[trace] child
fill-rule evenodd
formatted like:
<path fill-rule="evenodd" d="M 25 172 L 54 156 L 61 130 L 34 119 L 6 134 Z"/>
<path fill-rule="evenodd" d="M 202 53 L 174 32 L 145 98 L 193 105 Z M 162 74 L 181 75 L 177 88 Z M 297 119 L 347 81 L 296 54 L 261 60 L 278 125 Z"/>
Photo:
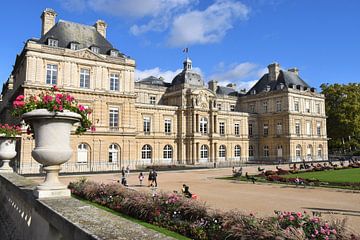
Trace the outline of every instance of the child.
<path fill-rule="evenodd" d="M 142 186 L 142 182 L 144 178 L 144 176 L 142 172 L 141 171 L 138 177 L 140 182 L 140 186 Z"/>

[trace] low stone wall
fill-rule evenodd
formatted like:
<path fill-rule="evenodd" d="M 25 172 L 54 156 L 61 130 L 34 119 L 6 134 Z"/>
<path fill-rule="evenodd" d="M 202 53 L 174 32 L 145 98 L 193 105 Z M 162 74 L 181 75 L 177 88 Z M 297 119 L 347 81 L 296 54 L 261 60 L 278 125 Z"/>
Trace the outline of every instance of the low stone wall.
<path fill-rule="evenodd" d="M 173 239 L 105 211 L 84 203 L 74 198 L 53 199 L 37 200 L 33 195 L 33 191 L 36 185 L 35 183 L 25 178 L 14 173 L 0 174 L 0 239 L 5 240 L 57 240 L 118 239 L 161 239 Z"/>

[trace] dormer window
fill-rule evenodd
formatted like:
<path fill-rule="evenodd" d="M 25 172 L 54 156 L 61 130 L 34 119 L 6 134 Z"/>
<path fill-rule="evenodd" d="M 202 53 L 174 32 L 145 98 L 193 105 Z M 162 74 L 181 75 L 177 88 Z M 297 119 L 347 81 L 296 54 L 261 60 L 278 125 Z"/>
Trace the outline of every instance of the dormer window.
<path fill-rule="evenodd" d="M 270 86 L 268 84 L 266 87 L 266 92 L 269 92 L 270 90 Z"/>
<path fill-rule="evenodd" d="M 280 89 L 284 89 L 284 83 L 280 83 Z"/>
<path fill-rule="evenodd" d="M 116 50 L 110 50 L 110 56 L 113 57 L 117 57 L 118 55 L 118 51 Z"/>
<path fill-rule="evenodd" d="M 100 49 L 98 48 L 100 47 L 92 46 L 91 47 L 91 51 L 98 54 Z"/>
<path fill-rule="evenodd" d="M 79 43 L 72 42 L 71 44 L 70 42 L 70 49 L 73 50 L 79 50 L 80 48 L 80 47 Z"/>
<path fill-rule="evenodd" d="M 58 40 L 49 38 L 48 41 L 48 46 L 57 47 L 58 47 Z"/>
<path fill-rule="evenodd" d="M 256 90 L 255 89 L 251 91 L 251 94 L 254 95 L 256 94 Z"/>

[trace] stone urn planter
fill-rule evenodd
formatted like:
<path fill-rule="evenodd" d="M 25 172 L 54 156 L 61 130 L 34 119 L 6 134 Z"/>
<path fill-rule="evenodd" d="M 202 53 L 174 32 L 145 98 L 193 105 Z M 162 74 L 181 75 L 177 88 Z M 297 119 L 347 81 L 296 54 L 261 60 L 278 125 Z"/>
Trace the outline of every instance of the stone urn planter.
<path fill-rule="evenodd" d="M 16 145 L 16 138 L 10 137 L 0 137 L 0 160 L 2 161 L 2 165 L 0 168 L 0 173 L 9 172 L 13 172 L 13 168 L 9 165 L 10 162 L 16 155 L 17 154 L 15 149 Z"/>
<path fill-rule="evenodd" d="M 70 190 L 66 188 L 68 187 L 59 181 L 58 175 L 61 168 L 60 165 L 68 161 L 72 155 L 72 149 L 70 145 L 70 135 L 73 124 L 80 121 L 81 117 L 79 114 L 70 111 L 58 112 L 50 112 L 45 109 L 37 109 L 22 115 L 23 119 L 29 124 L 30 124 L 34 132 L 35 142 L 35 147 L 32 152 L 32 156 L 35 160 L 43 165 L 43 169 L 46 173 L 45 181 L 37 187 L 34 193 L 36 197 L 40 198 L 63 197 L 70 197 Z"/>

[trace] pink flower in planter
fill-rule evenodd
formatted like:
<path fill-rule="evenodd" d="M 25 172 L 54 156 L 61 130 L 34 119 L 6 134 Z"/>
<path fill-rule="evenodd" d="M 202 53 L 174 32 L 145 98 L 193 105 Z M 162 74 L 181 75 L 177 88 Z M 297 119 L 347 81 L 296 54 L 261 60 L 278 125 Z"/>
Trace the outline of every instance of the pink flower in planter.
<path fill-rule="evenodd" d="M 289 219 L 290 221 L 294 221 L 295 219 L 295 217 L 291 215 L 290 214 Z"/>
<path fill-rule="evenodd" d="M 43 100 L 45 104 L 50 103 L 48 102 L 52 101 L 53 97 L 49 95 L 45 95 L 44 97 L 43 95 Z"/>
<path fill-rule="evenodd" d="M 52 88 L 52 91 L 59 91 L 59 89 L 55 84 Z"/>
<path fill-rule="evenodd" d="M 74 99 L 75 98 L 69 95 L 66 95 L 66 101 L 68 102 L 72 102 Z"/>
<path fill-rule="evenodd" d="M 22 108 L 25 104 L 25 102 L 21 101 L 14 101 L 13 103 L 13 107 L 16 108 Z"/>
<path fill-rule="evenodd" d="M 297 212 L 296 214 L 298 218 L 301 218 L 302 217 L 302 213 L 301 212 Z"/>
<path fill-rule="evenodd" d="M 85 111 L 87 109 L 82 105 L 78 105 L 78 109 L 81 111 Z"/>
<path fill-rule="evenodd" d="M 90 129 L 91 129 L 92 132 L 95 132 L 96 130 L 95 126 L 93 124 Z"/>
<path fill-rule="evenodd" d="M 316 236 L 317 235 L 319 234 L 319 233 L 317 229 L 316 228 L 314 232 Z"/>
<path fill-rule="evenodd" d="M 23 96 L 25 95 L 20 95 L 14 100 L 19 101 L 23 101 L 25 97 Z"/>
<path fill-rule="evenodd" d="M 332 229 L 332 232 L 335 236 L 337 233 L 336 229 Z"/>
<path fill-rule="evenodd" d="M 63 106 L 61 104 L 58 108 L 59 111 L 63 111 Z"/>

